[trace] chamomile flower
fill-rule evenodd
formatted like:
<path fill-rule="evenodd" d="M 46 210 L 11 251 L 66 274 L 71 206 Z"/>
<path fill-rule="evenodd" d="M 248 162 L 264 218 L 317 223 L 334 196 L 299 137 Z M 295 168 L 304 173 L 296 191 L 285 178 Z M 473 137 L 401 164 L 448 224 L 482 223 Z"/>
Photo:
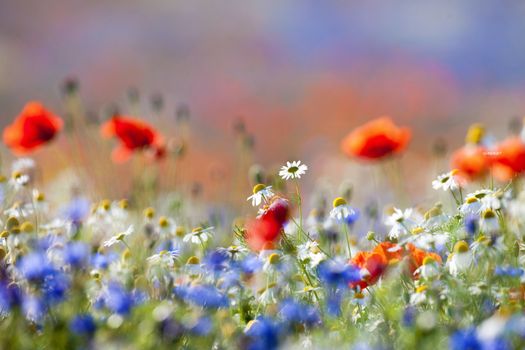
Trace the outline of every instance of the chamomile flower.
<path fill-rule="evenodd" d="M 120 233 L 112 237 L 108 240 L 103 243 L 103 247 L 110 247 L 119 242 L 124 240 L 124 238 L 130 235 L 134 232 L 134 228 L 131 224 L 126 230 L 126 231 Z"/>
<path fill-rule="evenodd" d="M 213 231 L 214 227 L 202 228 L 203 227 L 198 227 L 196 228 L 195 228 L 190 232 L 185 235 L 183 239 L 184 242 L 190 242 L 196 244 L 201 244 L 208 241 L 208 240 L 211 236 L 211 232 Z"/>
<path fill-rule="evenodd" d="M 272 197 L 274 194 L 272 190 L 272 186 L 267 186 L 263 184 L 258 184 L 253 187 L 253 194 L 247 198 L 248 202 L 250 199 L 252 203 L 252 206 L 259 206 L 265 199 L 265 201 Z"/>
<path fill-rule="evenodd" d="M 481 216 L 480 225 L 480 230 L 485 233 L 490 234 L 497 233 L 500 229 L 499 222 L 497 217 L 495 211 L 491 209 L 486 209 L 482 212 Z"/>
<path fill-rule="evenodd" d="M 174 262 L 179 256 L 179 251 L 175 249 L 176 250 L 166 251 L 168 250 L 163 250 L 158 253 L 151 256 L 146 259 L 150 264 L 155 265 L 161 265 L 169 267 L 173 267 L 174 266 Z"/>
<path fill-rule="evenodd" d="M 472 265 L 473 261 L 473 257 L 472 253 L 469 248 L 468 244 L 464 241 L 458 241 L 455 245 L 453 251 L 449 256 L 447 263 L 449 269 L 450 275 L 456 276 L 460 273 L 468 269 Z"/>
<path fill-rule="evenodd" d="M 403 235 L 410 233 L 411 229 L 415 226 L 415 222 L 411 219 L 413 211 L 410 207 L 404 211 L 397 208 L 393 208 L 393 213 L 386 219 L 385 224 L 391 227 L 389 234 L 390 238 L 396 239 Z"/>
<path fill-rule="evenodd" d="M 455 176 L 458 172 L 456 169 L 446 173 L 438 176 L 438 178 L 432 182 L 432 185 L 433 189 L 438 190 L 440 189 L 444 191 L 455 190 L 459 188 L 459 184 L 456 179 Z"/>
<path fill-rule="evenodd" d="M 427 300 L 427 296 L 426 292 L 428 288 L 426 285 L 421 285 L 416 288 L 416 290 L 410 296 L 410 304 L 415 305 L 424 304 Z"/>
<path fill-rule="evenodd" d="M 284 166 L 282 166 L 278 176 L 280 176 L 285 180 L 293 179 L 302 177 L 300 176 L 304 174 L 305 174 L 308 169 L 307 165 L 303 164 L 301 164 L 301 161 L 294 161 L 290 162 L 286 162 L 288 163 Z"/>
<path fill-rule="evenodd" d="M 432 256 L 428 256 L 424 258 L 423 263 L 421 266 L 414 271 L 414 275 L 419 276 L 425 279 L 431 279 L 438 275 L 439 273 L 439 266 L 436 260 L 431 257 Z"/>
<path fill-rule="evenodd" d="M 306 243 L 302 244 L 297 247 L 297 255 L 299 260 L 307 262 L 312 268 L 316 267 L 319 263 L 325 259 L 324 254 L 320 250 L 317 242 L 311 241 L 307 241 Z"/>
<path fill-rule="evenodd" d="M 352 207 L 348 205 L 345 199 L 341 197 L 337 197 L 333 202 L 333 208 L 330 212 L 330 218 L 339 222 L 346 222 L 353 217 L 357 215 L 357 213 Z"/>

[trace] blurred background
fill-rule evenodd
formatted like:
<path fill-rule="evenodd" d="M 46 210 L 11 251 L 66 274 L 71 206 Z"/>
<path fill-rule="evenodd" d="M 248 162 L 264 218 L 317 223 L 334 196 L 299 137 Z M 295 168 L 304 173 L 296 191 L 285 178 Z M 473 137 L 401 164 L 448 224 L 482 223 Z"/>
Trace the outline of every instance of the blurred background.
<path fill-rule="evenodd" d="M 185 165 L 187 176 L 197 182 L 239 181 L 235 174 L 239 161 L 235 136 L 244 127 L 250 151 L 246 164 L 257 163 L 273 172 L 285 160 L 301 159 L 310 166 L 311 172 L 304 181 L 311 185 L 336 187 L 345 179 L 360 187 L 369 185 L 371 167 L 346 159 L 339 149 L 340 141 L 350 130 L 367 120 L 388 114 L 398 123 L 413 128 L 413 140 L 403 160 L 403 175 L 413 196 L 429 186 L 434 173 L 428 174 L 434 142 L 440 138 L 449 150 L 459 147 L 469 123 L 483 121 L 496 137 L 504 137 L 511 119 L 525 116 L 525 1 L 450 0 L 416 1 L 218 1 L 116 0 L 108 1 L 36 0 L 12 1 L 2 0 L 0 5 L 0 126 L 4 126 L 17 115 L 27 100 L 40 100 L 59 115 L 65 111 L 60 88 L 68 77 L 78 78 L 82 103 L 87 113 L 103 114 L 106 109 L 117 108 L 155 122 L 155 113 L 162 115 L 164 134 L 176 133 L 175 110 L 183 103 L 191 109 L 191 162 Z M 129 106 L 129 90 L 139 95 L 139 107 L 132 111 Z M 109 160 L 109 152 L 96 154 L 101 163 Z"/>

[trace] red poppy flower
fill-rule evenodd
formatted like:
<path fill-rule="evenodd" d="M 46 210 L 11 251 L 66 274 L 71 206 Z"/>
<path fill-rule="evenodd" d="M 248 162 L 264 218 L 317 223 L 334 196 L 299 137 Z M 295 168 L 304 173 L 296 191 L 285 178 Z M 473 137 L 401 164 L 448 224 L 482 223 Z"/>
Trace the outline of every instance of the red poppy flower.
<path fill-rule="evenodd" d="M 15 154 L 26 154 L 37 149 L 53 139 L 62 128 L 63 122 L 60 118 L 48 110 L 40 102 L 29 102 L 24 107 L 19 116 L 9 125 L 3 130 L 3 141 Z"/>
<path fill-rule="evenodd" d="M 423 265 L 425 258 L 429 257 L 441 265 L 442 261 L 441 256 L 435 253 L 426 251 L 418 248 L 414 245 L 408 242 L 407 247 L 409 258 L 408 266 L 411 276 L 416 278 L 419 276 L 414 276 L 414 272 Z"/>
<path fill-rule="evenodd" d="M 127 161 L 135 151 L 140 151 L 148 149 L 153 149 L 157 155 L 157 150 L 161 150 L 163 146 L 162 138 L 152 126 L 141 120 L 129 117 L 119 116 L 115 116 L 101 126 L 102 135 L 109 138 L 112 137 L 119 139 L 120 145 L 115 148 L 112 153 L 112 159 L 117 163 L 121 163 Z"/>
<path fill-rule="evenodd" d="M 289 216 L 289 202 L 282 198 L 276 196 L 271 201 L 271 202 L 262 215 L 256 219 L 248 223 L 247 228 L 246 241 L 250 248 L 257 251 L 264 249 L 271 249 L 280 236 L 281 231 Z"/>
<path fill-rule="evenodd" d="M 500 181 L 507 181 L 513 178 L 514 176 L 522 174 L 525 170 L 525 144 L 520 137 L 511 137 L 501 142 L 496 148 L 493 166 L 494 174 Z"/>
<path fill-rule="evenodd" d="M 388 266 L 388 259 L 382 253 L 373 251 L 371 252 L 359 252 L 351 259 L 350 263 L 359 268 L 367 271 L 367 275 L 360 281 L 349 284 L 353 288 L 358 286 L 363 289 L 371 285 L 375 284 L 386 270 Z"/>
<path fill-rule="evenodd" d="M 389 117 L 382 117 L 371 121 L 355 129 L 344 138 L 342 142 L 342 149 L 345 154 L 350 157 L 354 157 L 372 160 L 384 158 L 401 152 L 405 149 L 411 137 L 411 132 L 409 128 L 402 128 L 395 125 Z"/>
<path fill-rule="evenodd" d="M 458 176 L 467 180 L 473 180 L 481 178 L 487 174 L 490 168 L 491 161 L 487 155 L 487 151 L 485 147 L 479 145 L 467 144 L 453 153 L 451 163 L 451 168 L 459 170 Z"/>

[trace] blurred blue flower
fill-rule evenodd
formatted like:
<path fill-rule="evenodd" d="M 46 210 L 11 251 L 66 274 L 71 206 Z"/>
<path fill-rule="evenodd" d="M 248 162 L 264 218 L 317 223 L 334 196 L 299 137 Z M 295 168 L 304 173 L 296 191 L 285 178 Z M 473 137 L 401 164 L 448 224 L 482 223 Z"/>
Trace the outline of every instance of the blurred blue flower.
<path fill-rule="evenodd" d="M 317 270 L 319 278 L 322 282 L 328 286 L 335 287 L 346 287 L 349 283 L 354 282 L 361 280 L 361 274 L 358 268 L 343 261 L 331 260 L 325 260 L 318 265 Z"/>
<path fill-rule="evenodd" d="M 353 208 L 353 212 L 352 210 L 349 215 L 345 218 L 346 223 L 350 226 L 354 224 L 359 218 L 360 217 L 360 213 L 359 209 L 355 208 Z"/>
<path fill-rule="evenodd" d="M 4 282 L 0 282 L 0 315 L 3 315 L 11 310 L 11 308 L 18 306 L 22 300 L 22 292 L 19 287 L 15 284 L 8 285 Z"/>
<path fill-rule="evenodd" d="M 289 323 L 302 324 L 309 327 L 313 326 L 320 323 L 321 319 L 318 311 L 315 307 L 302 303 L 300 303 L 292 299 L 285 299 L 280 305 L 279 316 L 285 321 Z"/>
<path fill-rule="evenodd" d="M 209 317 L 205 316 L 200 318 L 199 318 L 195 324 L 190 328 L 190 332 L 191 332 L 196 335 L 200 336 L 204 336 L 208 335 L 211 331 L 213 327 L 213 325 L 212 321 Z"/>
<path fill-rule="evenodd" d="M 70 201 L 66 207 L 62 209 L 62 215 L 65 219 L 70 221 L 75 224 L 80 224 L 89 213 L 91 204 L 86 198 L 80 197 L 76 197 Z"/>
<path fill-rule="evenodd" d="M 95 333 L 96 329 L 96 325 L 93 317 L 89 314 L 79 314 L 74 317 L 71 321 L 69 325 L 70 330 L 76 335 L 85 336 L 91 336 Z"/>
<path fill-rule="evenodd" d="M 176 286 L 174 289 L 174 294 L 186 302 L 199 306 L 206 308 L 217 308 L 226 307 L 230 304 L 227 296 L 222 293 L 215 287 L 211 285 L 198 285 L 194 286 Z"/>
<path fill-rule="evenodd" d="M 19 270 L 23 276 L 25 278 L 29 281 L 34 282 L 39 282 L 43 281 L 45 277 L 53 273 L 54 269 L 52 265 L 45 255 L 46 254 L 36 251 L 28 254 L 22 257 L 18 265 Z"/>
<path fill-rule="evenodd" d="M 223 249 L 217 249 L 208 253 L 204 259 L 205 266 L 209 269 L 216 272 L 224 270 L 227 266 L 227 262 L 229 261 L 229 256 L 227 251 Z"/>
<path fill-rule="evenodd" d="M 34 296 L 28 295 L 23 299 L 22 304 L 22 309 L 27 319 L 33 322 L 38 323 L 43 320 L 45 313 L 45 307 L 43 301 L 38 298 Z"/>
<path fill-rule="evenodd" d="M 245 331 L 245 333 L 249 338 L 248 350 L 268 350 L 277 349 L 279 344 L 279 328 L 278 324 L 271 319 L 267 317 L 263 316 L 259 316 L 254 320 L 252 320 L 250 324 Z"/>
<path fill-rule="evenodd" d="M 472 237 L 477 233 L 478 229 L 478 217 L 473 215 L 469 215 L 465 217 L 464 222 L 465 231 Z"/>
<path fill-rule="evenodd" d="M 263 268 L 263 264 L 262 262 L 258 256 L 252 254 L 245 257 L 241 262 L 241 268 L 244 273 L 248 274 L 252 274 L 258 271 Z"/>
<path fill-rule="evenodd" d="M 520 277 L 524 274 L 524 270 L 521 268 L 510 266 L 497 266 L 495 269 L 495 275 L 500 276 L 516 277 Z"/>
<path fill-rule="evenodd" d="M 113 312 L 118 314 L 125 315 L 129 314 L 133 306 L 134 302 L 132 295 L 125 290 L 121 285 L 115 282 L 110 282 L 104 296 L 104 302 L 105 306 Z"/>
<path fill-rule="evenodd" d="M 477 336 L 475 328 L 469 328 L 464 330 L 459 330 L 452 334 L 449 341 L 449 346 L 451 350 L 475 350 L 482 349 L 482 345 Z"/>
<path fill-rule="evenodd" d="M 62 301 L 65 297 L 70 285 L 68 277 L 65 274 L 58 271 L 55 272 L 46 276 L 43 282 L 41 287 L 42 291 L 42 296 L 46 302 L 46 303 L 51 304 L 56 303 Z"/>
<path fill-rule="evenodd" d="M 64 261 L 73 267 L 77 268 L 81 268 L 87 263 L 89 255 L 89 247 L 84 242 L 77 241 L 71 242 L 65 247 L 64 252 Z"/>

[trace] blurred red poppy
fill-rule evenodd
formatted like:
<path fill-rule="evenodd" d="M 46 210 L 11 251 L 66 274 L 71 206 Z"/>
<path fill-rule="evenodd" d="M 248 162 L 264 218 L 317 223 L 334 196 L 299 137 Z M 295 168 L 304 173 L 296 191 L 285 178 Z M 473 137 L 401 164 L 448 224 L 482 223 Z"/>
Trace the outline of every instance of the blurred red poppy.
<path fill-rule="evenodd" d="M 525 144 L 520 137 L 515 136 L 502 141 L 496 148 L 494 155 L 494 159 L 493 168 L 495 177 L 502 181 L 509 181 L 515 176 L 522 174 L 525 170 Z"/>
<path fill-rule="evenodd" d="M 431 252 L 426 251 L 418 248 L 414 245 L 408 242 L 407 246 L 407 250 L 409 254 L 408 266 L 410 273 L 412 277 L 416 278 L 419 276 L 414 276 L 414 272 L 423 265 L 425 258 L 429 257 L 439 264 L 443 263 L 442 262 L 442 258 L 438 254 Z"/>
<path fill-rule="evenodd" d="M 102 135 L 109 138 L 114 137 L 120 140 L 120 144 L 112 151 L 112 160 L 117 163 L 122 163 L 128 160 L 135 151 L 140 151 L 149 149 L 153 150 L 155 155 L 162 155 L 163 143 L 162 138 L 158 132 L 151 126 L 144 121 L 134 118 L 122 116 L 115 116 L 103 124 L 101 128 Z"/>
<path fill-rule="evenodd" d="M 411 132 L 409 128 L 396 126 L 389 117 L 382 117 L 371 121 L 355 129 L 346 136 L 342 142 L 342 149 L 345 154 L 350 157 L 354 157 L 371 160 L 381 159 L 401 152 L 405 149 L 411 137 Z"/>
<path fill-rule="evenodd" d="M 481 178 L 487 174 L 490 169 L 491 161 L 487 154 L 487 151 L 485 147 L 479 145 L 467 144 L 453 153 L 451 163 L 451 167 L 458 170 L 457 176 L 462 179 L 469 180 L 475 180 Z"/>
<path fill-rule="evenodd" d="M 274 244 L 279 238 L 284 225 L 288 219 L 289 213 L 289 206 L 288 201 L 282 198 L 275 196 L 263 213 L 257 219 L 250 221 L 247 225 L 246 241 L 250 248 L 257 251 L 265 249 L 272 249 Z"/>
<path fill-rule="evenodd" d="M 18 117 L 9 125 L 3 130 L 3 142 L 16 154 L 26 154 L 35 150 L 52 140 L 63 127 L 63 121 L 57 116 L 45 108 L 41 103 L 32 101 L 26 104 Z"/>

